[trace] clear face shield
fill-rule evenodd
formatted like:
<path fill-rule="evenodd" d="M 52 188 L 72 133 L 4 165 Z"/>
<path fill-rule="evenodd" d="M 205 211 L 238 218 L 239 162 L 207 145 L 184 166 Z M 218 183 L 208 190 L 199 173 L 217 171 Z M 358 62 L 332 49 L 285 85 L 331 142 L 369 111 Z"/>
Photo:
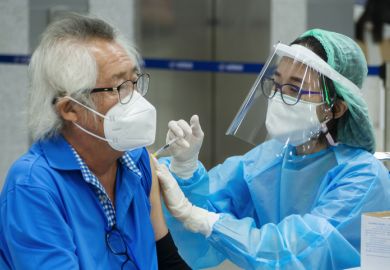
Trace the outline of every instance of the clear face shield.
<path fill-rule="evenodd" d="M 307 149 L 315 145 L 322 133 L 331 145 L 335 143 L 329 134 L 326 123 L 334 117 L 331 111 L 335 96 L 335 92 L 330 90 L 337 83 L 359 91 L 355 85 L 332 68 L 316 54 L 307 48 L 300 45 L 288 46 L 280 43 L 275 46 L 273 54 L 269 57 L 236 116 L 226 134 L 235 136 L 247 142 L 257 145 L 269 139 L 275 139 L 284 144 L 295 146 L 303 146 Z"/>

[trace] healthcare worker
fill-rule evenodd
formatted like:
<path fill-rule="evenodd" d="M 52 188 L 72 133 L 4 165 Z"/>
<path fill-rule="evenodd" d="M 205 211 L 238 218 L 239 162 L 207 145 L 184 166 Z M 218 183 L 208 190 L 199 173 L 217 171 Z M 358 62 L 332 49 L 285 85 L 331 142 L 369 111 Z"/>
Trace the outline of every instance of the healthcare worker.
<path fill-rule="evenodd" d="M 168 166 L 173 176 L 164 164 L 159 166 L 158 173 L 166 205 L 172 216 L 167 215 L 167 222 L 182 256 L 195 269 L 213 266 L 227 258 L 244 269 L 341 269 L 358 266 L 360 262 L 360 221 L 362 212 L 390 210 L 390 181 L 388 171 L 372 154 L 375 149 L 373 129 L 360 89 L 367 74 L 367 67 L 364 55 L 356 43 L 346 35 L 313 28 L 305 33 L 290 45 L 277 44 L 250 91 L 248 96 L 227 132 L 258 145 L 246 154 L 229 158 L 223 163 L 208 171 L 197 160 L 203 137 L 198 117 L 194 115 L 189 124 L 182 120 L 169 122 L 167 141 L 177 136 L 184 137 L 171 146 L 172 157 L 159 160 Z"/>

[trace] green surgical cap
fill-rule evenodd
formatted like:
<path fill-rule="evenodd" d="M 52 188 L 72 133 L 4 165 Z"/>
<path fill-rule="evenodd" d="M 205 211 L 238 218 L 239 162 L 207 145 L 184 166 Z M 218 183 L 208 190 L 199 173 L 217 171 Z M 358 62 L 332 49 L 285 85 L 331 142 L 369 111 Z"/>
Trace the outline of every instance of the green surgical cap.
<path fill-rule="evenodd" d="M 360 89 L 367 75 L 367 65 L 365 57 L 362 51 L 355 41 L 347 36 L 338 33 L 317 29 L 313 29 L 304 33 L 301 37 L 311 36 L 315 38 L 321 43 L 325 50 L 328 58 L 327 63 L 338 72 L 351 81 Z M 351 90 L 335 82 L 335 86 L 338 96 L 341 96 L 348 106 L 348 111 L 338 120 L 337 140 L 342 143 L 355 147 L 363 148 L 372 153 L 375 151 L 375 138 L 372 123 L 369 117 L 367 104 L 361 95 L 354 94 Z"/>

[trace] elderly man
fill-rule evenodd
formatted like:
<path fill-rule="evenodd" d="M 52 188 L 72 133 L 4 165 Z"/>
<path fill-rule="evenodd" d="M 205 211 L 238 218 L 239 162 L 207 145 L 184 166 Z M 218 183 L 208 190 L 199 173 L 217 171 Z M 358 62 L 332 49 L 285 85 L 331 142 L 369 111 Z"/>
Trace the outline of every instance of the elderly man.
<path fill-rule="evenodd" d="M 1 196 L 0 250 L 1 264 L 12 269 L 155 269 L 188 269 L 177 253 L 169 234 L 162 213 L 158 183 L 150 164 L 149 155 L 145 147 L 154 142 L 156 122 L 156 109 L 143 97 L 148 89 L 149 75 L 141 72 L 137 53 L 118 32 L 102 20 L 74 14 L 50 25 L 44 33 L 40 44 L 32 56 L 30 67 L 32 89 L 30 109 L 31 131 L 35 142 L 27 153 L 14 163 L 9 172 Z"/>

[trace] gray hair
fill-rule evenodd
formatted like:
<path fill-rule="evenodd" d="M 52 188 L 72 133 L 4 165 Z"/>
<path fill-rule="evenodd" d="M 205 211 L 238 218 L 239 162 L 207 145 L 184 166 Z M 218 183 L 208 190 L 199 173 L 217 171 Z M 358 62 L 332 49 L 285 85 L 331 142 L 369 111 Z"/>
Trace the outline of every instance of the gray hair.
<path fill-rule="evenodd" d="M 99 38 L 116 42 L 123 47 L 138 68 L 141 61 L 139 55 L 134 47 L 115 29 L 112 26 L 100 19 L 77 14 L 69 14 L 69 15 L 49 25 L 42 35 L 41 41 L 37 48 L 33 54 L 29 66 L 30 79 L 31 85 L 29 115 L 29 126 L 33 139 L 36 140 L 52 136 L 59 132 L 63 126 L 63 121 L 56 111 L 52 101 L 57 97 L 69 95 L 89 106 L 93 107 L 92 101 L 85 90 L 93 89 L 96 83 L 98 71 L 96 60 L 86 43 L 92 39 Z"/>

